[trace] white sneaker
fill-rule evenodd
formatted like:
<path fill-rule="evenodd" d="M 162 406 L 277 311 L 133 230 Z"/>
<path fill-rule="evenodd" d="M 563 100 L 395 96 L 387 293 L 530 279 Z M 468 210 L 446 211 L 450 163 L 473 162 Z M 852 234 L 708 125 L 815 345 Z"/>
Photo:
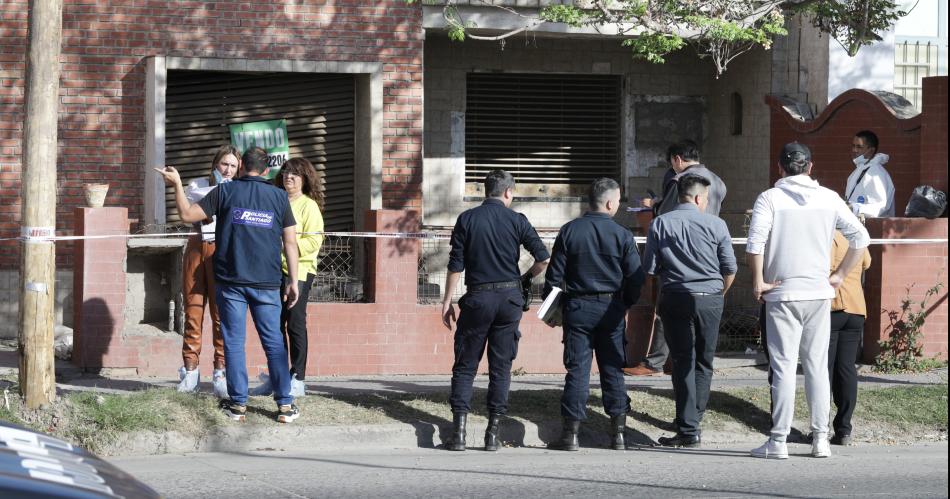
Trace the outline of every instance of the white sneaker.
<path fill-rule="evenodd" d="M 293 375 L 291 378 L 291 386 L 290 395 L 296 398 L 302 397 L 306 395 L 306 387 L 303 381 L 297 379 Z"/>
<path fill-rule="evenodd" d="M 226 371 L 223 369 L 217 369 L 213 371 L 212 381 L 213 385 L 213 391 L 215 396 L 220 399 L 229 399 L 228 390 L 227 391 Z"/>
<path fill-rule="evenodd" d="M 262 373 L 258 376 L 262 384 L 250 390 L 248 394 L 255 396 L 265 396 L 273 394 L 273 387 L 269 375 L 265 373 Z"/>
<path fill-rule="evenodd" d="M 198 385 L 200 377 L 198 369 L 188 371 L 184 366 L 179 369 L 180 382 L 177 387 L 177 391 L 182 392 L 198 392 Z"/>
<path fill-rule="evenodd" d="M 751 450 L 750 454 L 754 457 L 768 459 L 788 459 L 787 443 L 775 441 L 770 438 L 766 443 L 761 446 Z"/>
<path fill-rule="evenodd" d="M 830 443 L 826 435 L 822 436 L 814 436 L 812 443 L 812 456 L 818 458 L 826 458 L 831 457 L 831 450 Z"/>

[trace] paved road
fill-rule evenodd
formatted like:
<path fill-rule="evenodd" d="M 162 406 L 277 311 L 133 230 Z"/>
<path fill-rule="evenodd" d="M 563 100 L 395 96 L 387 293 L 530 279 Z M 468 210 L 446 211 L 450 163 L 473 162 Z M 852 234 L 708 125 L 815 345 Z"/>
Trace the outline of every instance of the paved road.
<path fill-rule="evenodd" d="M 220 453 L 118 458 L 112 461 L 170 498 L 269 497 L 513 497 L 520 499 L 567 497 L 748 497 L 768 495 L 791 498 L 808 497 L 948 497 L 948 446 L 946 442 L 905 447 L 860 446 L 834 450 L 838 453 L 830 459 L 815 459 L 807 456 L 810 446 L 790 445 L 791 458 L 786 461 L 765 461 L 747 457 L 748 447 L 710 447 L 691 451 L 655 449 L 616 451 L 589 448 L 572 454 L 532 448 L 504 449 L 496 454 L 472 450 L 462 453 L 420 449 L 389 449 L 376 452 L 329 452 L 305 454 L 272 452 L 237 454 Z"/>

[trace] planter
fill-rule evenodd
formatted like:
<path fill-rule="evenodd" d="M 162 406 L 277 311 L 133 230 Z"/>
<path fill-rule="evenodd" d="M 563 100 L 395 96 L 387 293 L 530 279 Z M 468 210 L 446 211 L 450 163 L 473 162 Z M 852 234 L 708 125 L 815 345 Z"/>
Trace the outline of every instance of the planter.
<path fill-rule="evenodd" d="M 104 202 L 109 188 L 109 184 L 84 184 L 84 190 L 87 206 L 93 208 L 100 208 L 104 206 Z"/>

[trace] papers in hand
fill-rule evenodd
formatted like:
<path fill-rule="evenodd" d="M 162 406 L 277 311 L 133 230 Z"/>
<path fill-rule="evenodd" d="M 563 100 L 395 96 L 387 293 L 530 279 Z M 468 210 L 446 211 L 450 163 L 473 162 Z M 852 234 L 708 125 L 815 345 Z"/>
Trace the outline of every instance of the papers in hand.
<path fill-rule="evenodd" d="M 549 293 L 540 307 L 537 314 L 539 318 L 548 325 L 553 327 L 562 325 L 562 317 L 560 300 L 563 291 L 557 287 L 553 287 L 551 292 Z"/>

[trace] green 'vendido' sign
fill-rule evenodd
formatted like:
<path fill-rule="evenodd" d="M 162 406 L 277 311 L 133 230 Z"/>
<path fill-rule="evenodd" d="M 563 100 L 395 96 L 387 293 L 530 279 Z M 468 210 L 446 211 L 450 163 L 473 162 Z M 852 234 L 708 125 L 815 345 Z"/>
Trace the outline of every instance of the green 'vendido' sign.
<path fill-rule="evenodd" d="M 229 125 L 232 144 L 242 153 L 252 147 L 261 147 L 268 153 L 269 167 L 265 174 L 265 178 L 272 178 L 276 176 L 283 164 L 289 158 L 289 146 L 285 119 Z"/>

